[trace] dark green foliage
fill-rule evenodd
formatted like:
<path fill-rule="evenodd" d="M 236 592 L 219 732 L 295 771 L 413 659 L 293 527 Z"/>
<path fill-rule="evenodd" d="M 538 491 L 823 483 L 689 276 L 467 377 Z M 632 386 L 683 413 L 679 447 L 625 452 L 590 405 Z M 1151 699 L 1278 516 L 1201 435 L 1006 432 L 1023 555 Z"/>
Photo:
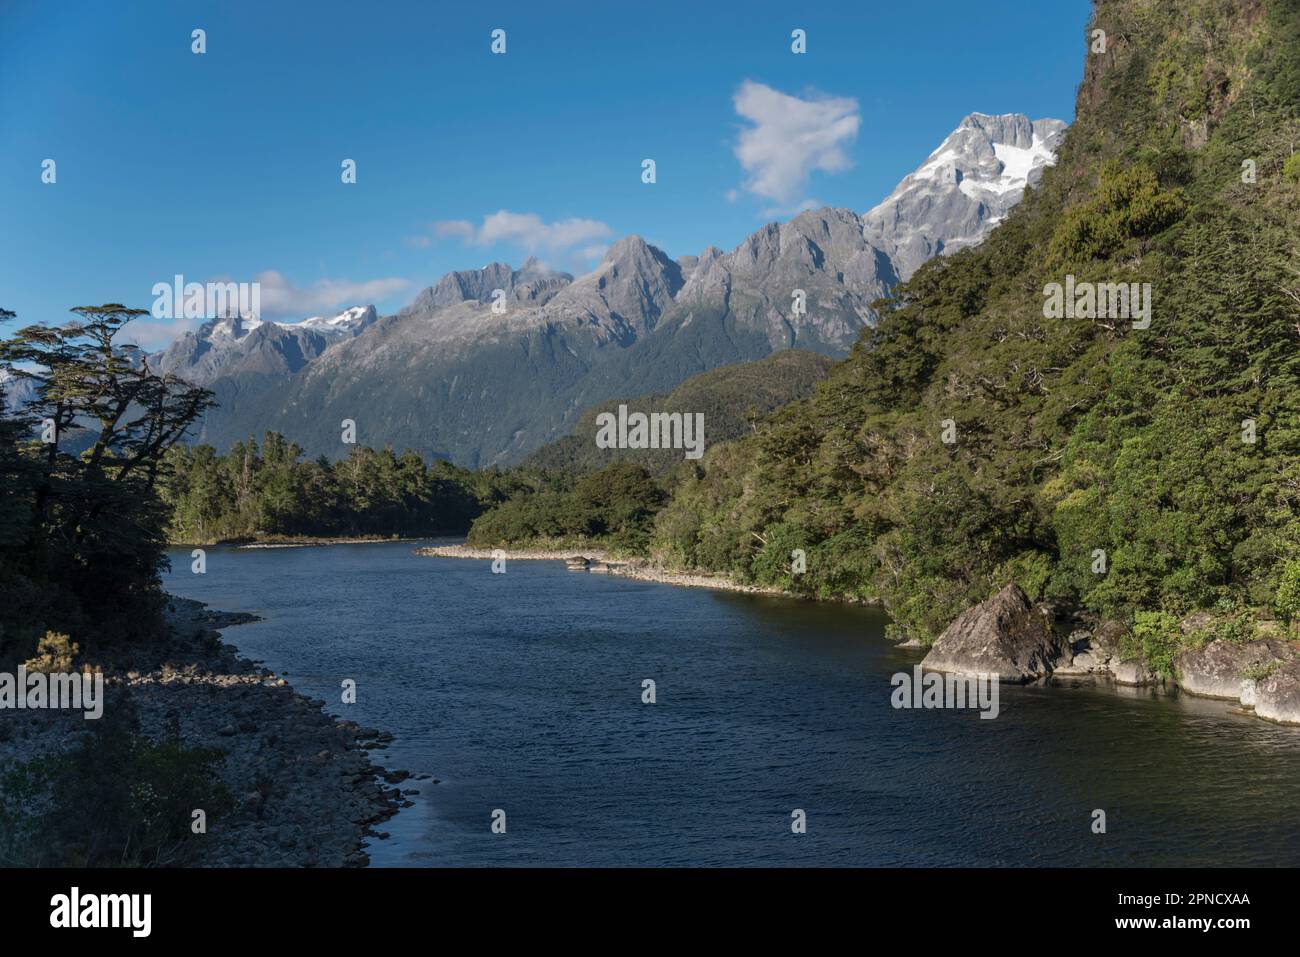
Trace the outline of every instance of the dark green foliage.
<path fill-rule="evenodd" d="M 1141 660 L 1148 664 L 1156 674 L 1168 677 L 1174 675 L 1173 660 L 1181 649 L 1182 637 L 1177 618 L 1165 612 L 1155 611 L 1136 611 L 1131 627 L 1121 639 L 1121 657 L 1126 660 Z"/>
<path fill-rule="evenodd" d="M 477 520 L 469 535 L 469 543 L 476 546 L 598 543 L 622 552 L 643 552 L 648 548 L 653 521 L 666 496 L 646 469 L 631 463 L 616 463 L 603 469 L 582 476 L 569 488 L 548 487 L 513 497 Z"/>
<path fill-rule="evenodd" d="M 209 394 L 169 375 L 156 375 L 135 349 L 114 343 L 121 326 L 143 312 L 111 304 L 73 309 L 79 320 L 61 327 L 31 326 L 0 342 L 0 373 L 36 380 L 35 399 L 12 415 L 0 410 L 0 589 L 7 599 L 0 608 L 0 660 L 21 661 L 33 655 L 38 639 L 49 630 L 69 635 L 90 655 L 113 643 L 153 638 L 161 631 L 159 572 L 165 561 L 165 512 L 157 493 L 165 454 L 209 403 Z M 79 436 L 75 455 L 68 438 Z"/>
<path fill-rule="evenodd" d="M 1300 560 L 1293 560 L 1284 569 L 1281 575 L 1275 598 L 1275 610 L 1284 621 L 1292 622 L 1300 618 Z"/>
<path fill-rule="evenodd" d="M 353 446 L 347 457 L 335 463 L 323 458 L 302 462 L 302 450 L 279 434 L 267 432 L 260 449 L 253 439 L 236 444 L 222 457 L 209 446 L 177 447 L 169 452 L 162 495 L 170 510 L 169 536 L 175 542 L 199 543 L 270 536 L 433 535 L 466 533 L 472 520 L 488 505 L 503 498 L 514 485 L 496 470 L 474 473 L 441 460 L 429 464 L 409 449 L 399 457 L 390 450 Z"/>

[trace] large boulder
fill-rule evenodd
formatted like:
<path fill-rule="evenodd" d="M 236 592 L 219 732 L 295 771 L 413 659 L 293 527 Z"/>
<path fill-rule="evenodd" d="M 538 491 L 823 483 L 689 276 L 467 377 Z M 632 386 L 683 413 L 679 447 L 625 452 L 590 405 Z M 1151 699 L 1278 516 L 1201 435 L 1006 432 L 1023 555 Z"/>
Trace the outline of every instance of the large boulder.
<path fill-rule="evenodd" d="M 1116 684 L 1120 685 L 1140 687 L 1158 683 L 1159 679 L 1142 661 L 1132 660 L 1124 661 L 1112 660 L 1108 666 Z"/>
<path fill-rule="evenodd" d="M 1284 724 L 1300 725 L 1300 659 L 1292 659 L 1255 683 L 1255 713 L 1258 717 Z"/>
<path fill-rule="evenodd" d="M 1246 672 L 1289 661 L 1296 656 L 1294 650 L 1286 643 L 1274 640 L 1257 640 L 1239 643 L 1217 640 L 1209 642 L 1199 649 L 1185 651 L 1176 657 L 1174 663 L 1179 686 L 1183 691 L 1195 695 L 1239 700 L 1252 689 L 1253 682 Z"/>
<path fill-rule="evenodd" d="M 991 598 L 962 612 L 948 627 L 934 644 L 922 662 L 924 670 L 968 674 L 997 674 L 1002 681 L 1023 682 L 1046 676 L 1060 659 L 1070 660 L 1067 643 L 1054 634 L 1044 614 L 1033 607 L 1021 589 L 1014 584 L 1008 584 Z"/>

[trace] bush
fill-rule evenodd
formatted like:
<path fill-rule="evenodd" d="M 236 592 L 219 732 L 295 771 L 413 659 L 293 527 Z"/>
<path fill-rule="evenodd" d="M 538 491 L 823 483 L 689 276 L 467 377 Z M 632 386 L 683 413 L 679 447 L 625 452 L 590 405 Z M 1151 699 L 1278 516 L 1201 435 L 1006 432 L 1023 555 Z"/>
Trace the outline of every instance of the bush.
<path fill-rule="evenodd" d="M 1294 153 L 1283 163 L 1283 176 L 1286 181 L 1294 183 L 1300 182 L 1300 153 Z"/>
<path fill-rule="evenodd" d="M 1120 647 L 1122 658 L 1127 660 L 1138 659 L 1144 661 L 1150 669 L 1160 675 L 1173 676 L 1173 660 L 1182 648 L 1182 635 L 1177 618 L 1170 613 L 1159 611 L 1139 611 L 1135 615 L 1129 632 L 1121 639 Z"/>
<path fill-rule="evenodd" d="M 1183 215 L 1187 204 L 1179 190 L 1163 190 L 1154 171 L 1141 165 L 1126 167 L 1113 162 L 1102 169 L 1097 190 L 1087 202 L 1067 209 L 1053 235 L 1049 247 L 1051 258 L 1059 264 L 1109 256 L 1121 249 L 1128 240 L 1152 236 L 1169 226 Z"/>
<path fill-rule="evenodd" d="M 1291 562 L 1284 568 L 1274 601 L 1274 606 L 1277 613 L 1284 621 L 1291 622 L 1300 617 L 1300 558 Z"/>
<path fill-rule="evenodd" d="M 53 673 L 58 672 L 72 672 L 74 665 L 74 660 L 80 651 L 79 646 L 71 641 L 68 635 L 47 631 L 37 644 L 36 655 L 25 663 L 26 670 L 33 672 Z"/>

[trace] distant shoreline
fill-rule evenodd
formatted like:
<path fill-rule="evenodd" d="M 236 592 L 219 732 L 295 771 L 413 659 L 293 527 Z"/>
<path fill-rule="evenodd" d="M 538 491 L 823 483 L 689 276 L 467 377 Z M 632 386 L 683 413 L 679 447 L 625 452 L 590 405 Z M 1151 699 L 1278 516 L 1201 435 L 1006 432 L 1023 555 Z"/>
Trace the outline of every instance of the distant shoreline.
<path fill-rule="evenodd" d="M 419 556 L 463 559 L 490 560 L 502 552 L 507 561 L 565 561 L 576 558 L 582 558 L 612 565 L 608 573 L 615 576 L 672 585 L 807 600 L 806 596 L 796 594 L 774 586 L 749 585 L 734 581 L 730 576 L 693 574 L 667 571 L 655 568 L 642 559 L 622 560 L 611 558 L 604 549 L 577 546 L 569 548 L 545 549 L 477 548 L 462 544 L 433 546 L 417 549 L 413 552 Z"/>
<path fill-rule="evenodd" d="M 347 544 L 369 544 L 422 542 L 440 538 L 451 538 L 456 536 L 446 535 L 421 535 L 417 536 L 347 536 L 343 537 L 281 536 L 262 538 L 245 538 L 190 542 L 171 541 L 167 546 L 173 548 L 216 547 L 231 547 L 248 549 L 304 547 Z"/>

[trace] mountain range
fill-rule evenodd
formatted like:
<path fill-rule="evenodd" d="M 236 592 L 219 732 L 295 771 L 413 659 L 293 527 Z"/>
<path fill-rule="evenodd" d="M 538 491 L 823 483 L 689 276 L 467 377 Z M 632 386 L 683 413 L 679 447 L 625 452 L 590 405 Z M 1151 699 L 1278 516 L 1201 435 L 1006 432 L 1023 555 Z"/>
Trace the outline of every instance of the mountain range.
<path fill-rule="evenodd" d="M 614 243 L 594 271 L 576 278 L 530 258 L 519 270 L 502 263 L 447 274 L 394 316 L 379 317 L 371 305 L 293 323 L 220 318 L 181 336 L 156 357 L 160 367 L 213 390 L 217 400 L 192 439 L 220 447 L 270 429 L 290 436 L 310 453 L 336 457 L 348 451 L 340 439 L 343 419 L 354 420 L 361 445 L 407 447 L 469 467 L 511 464 L 569 431 L 585 409 L 618 396 L 668 392 L 690 377 L 723 365 L 758 360 L 789 347 L 841 357 L 876 319 L 871 305 L 928 259 L 981 241 L 1052 162 L 1066 124 L 1013 114 L 992 116 L 971 113 L 891 195 L 864 215 L 836 207 L 804 212 L 785 222 L 765 225 L 728 253 L 714 247 L 675 260 L 634 234 Z"/>

